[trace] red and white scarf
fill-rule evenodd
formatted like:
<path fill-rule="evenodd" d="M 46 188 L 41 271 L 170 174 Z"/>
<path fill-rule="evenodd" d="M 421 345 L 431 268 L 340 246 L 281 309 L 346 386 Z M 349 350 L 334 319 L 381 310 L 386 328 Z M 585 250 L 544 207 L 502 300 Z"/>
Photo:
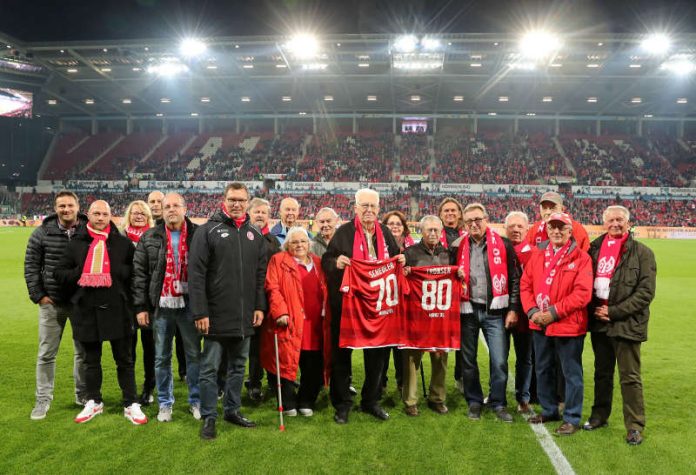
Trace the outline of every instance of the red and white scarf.
<path fill-rule="evenodd" d="M 490 305 L 490 310 L 502 309 L 508 307 L 509 303 L 506 249 L 502 238 L 494 231 L 490 228 L 486 228 L 486 247 L 489 270 L 491 278 L 493 298 Z M 470 300 L 470 243 L 469 236 L 466 232 L 461 240 L 458 251 L 457 262 L 459 267 L 464 273 L 461 303 L 462 305 L 462 313 L 474 313 Z"/>
<path fill-rule="evenodd" d="M 532 254 L 533 248 L 527 241 L 523 241 L 515 246 L 514 246 L 517 256 L 522 268 L 526 265 L 530 258 Z"/>
<path fill-rule="evenodd" d="M 225 203 L 222 203 L 221 206 L 222 211 L 225 216 L 233 220 L 237 228 L 241 228 L 241 227 L 244 223 L 246 219 L 246 214 L 242 215 L 242 217 L 240 218 L 233 218 L 227 209 Z"/>
<path fill-rule="evenodd" d="M 177 262 L 175 262 L 172 242 L 171 231 L 165 226 L 167 237 L 167 243 L 165 275 L 159 302 L 159 306 L 163 308 L 185 308 L 184 294 L 188 294 L 188 275 L 187 271 L 188 263 L 188 250 L 186 242 L 187 238 L 187 224 L 184 220 L 179 237 Z"/>
<path fill-rule="evenodd" d="M 535 273 L 534 278 L 534 288 L 536 292 L 536 303 L 538 308 L 542 311 L 546 311 L 551 306 L 550 295 L 551 286 L 563 259 L 569 251 L 572 241 L 571 239 L 554 254 L 553 250 L 553 246 L 550 242 L 544 253 L 544 273 Z"/>
<path fill-rule="evenodd" d="M 268 225 L 266 225 L 260 230 L 263 236 L 265 236 L 269 234 L 270 233 L 270 229 Z"/>
<path fill-rule="evenodd" d="M 449 248 L 449 245 L 447 240 L 447 236 L 446 229 L 445 230 L 444 226 L 441 232 L 440 241 L 443 246 L 447 249 Z M 458 232 L 460 237 L 464 235 L 466 233 L 461 229 L 459 229 Z"/>
<path fill-rule="evenodd" d="M 602 243 L 599 254 L 594 282 L 595 295 L 602 300 L 608 300 L 610 289 L 610 281 L 619 263 L 621 255 L 621 251 L 628 238 L 628 233 L 626 233 L 619 238 L 612 238 L 607 234 Z"/>
<path fill-rule="evenodd" d="M 375 223 L 375 233 L 377 242 L 376 253 L 376 259 L 369 254 L 369 244 L 367 241 L 366 236 L 359 218 L 356 216 L 354 220 L 354 224 L 356 229 L 354 239 L 352 258 L 371 261 L 384 259 L 389 257 L 387 246 L 381 227 L 379 223 Z"/>
<path fill-rule="evenodd" d="M 137 244 L 142 236 L 150 227 L 149 225 L 138 227 L 133 226 L 129 224 L 125 229 L 125 231 L 127 236 L 132 242 Z"/>
<path fill-rule="evenodd" d="M 95 230 L 87 223 L 86 228 L 89 234 L 93 239 L 90 245 L 81 276 L 77 284 L 82 287 L 111 287 L 112 283 L 110 261 L 106 244 L 110 231 L 110 224 L 102 231 Z"/>
<path fill-rule="evenodd" d="M 548 235 L 546 229 L 546 223 L 543 219 L 535 230 L 531 240 L 531 244 L 537 244 L 544 241 L 549 240 Z"/>

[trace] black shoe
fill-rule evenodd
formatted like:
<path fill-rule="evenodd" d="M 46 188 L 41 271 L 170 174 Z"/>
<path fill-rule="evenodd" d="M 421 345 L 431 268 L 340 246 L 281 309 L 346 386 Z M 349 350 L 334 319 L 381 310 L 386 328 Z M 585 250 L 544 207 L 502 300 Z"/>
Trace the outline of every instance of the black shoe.
<path fill-rule="evenodd" d="M 583 424 L 582 429 L 588 431 L 592 431 L 599 428 L 607 427 L 608 423 L 605 421 L 601 421 L 600 419 L 594 418 L 590 418 L 587 422 Z"/>
<path fill-rule="evenodd" d="M 373 416 L 376 418 L 384 421 L 389 419 L 389 415 L 383 408 L 378 405 L 376 405 L 369 408 L 362 408 L 363 412 L 364 412 Z"/>
<path fill-rule="evenodd" d="M 627 434 L 626 441 L 629 445 L 639 445 L 642 443 L 643 439 L 642 434 L 637 430 L 629 430 Z"/>
<path fill-rule="evenodd" d="M 246 428 L 253 428 L 257 425 L 252 421 L 243 416 L 240 411 L 234 412 L 226 412 L 224 415 L 224 420 L 233 424 Z"/>
<path fill-rule="evenodd" d="M 258 403 L 263 401 L 264 397 L 263 391 L 258 387 L 252 387 L 247 389 L 247 391 L 249 399 L 254 402 Z"/>
<path fill-rule="evenodd" d="M 334 421 L 338 424 L 347 424 L 348 422 L 349 415 L 349 411 L 347 410 L 337 410 L 334 416 Z"/>
<path fill-rule="evenodd" d="M 153 390 L 144 389 L 139 399 L 141 406 L 148 406 L 152 403 L 154 402 Z"/>
<path fill-rule="evenodd" d="M 511 414 L 509 413 L 505 407 L 500 407 L 495 409 L 496 417 L 500 420 L 507 423 L 511 423 L 513 422 L 513 418 Z"/>
<path fill-rule="evenodd" d="M 201 439 L 207 440 L 211 440 L 216 438 L 216 433 L 215 422 L 216 422 L 214 418 L 206 418 L 201 429 L 200 434 Z"/>
<path fill-rule="evenodd" d="M 479 420 L 481 419 L 481 415 L 482 407 L 479 403 L 473 403 L 469 405 L 468 414 L 468 418 L 472 420 Z"/>

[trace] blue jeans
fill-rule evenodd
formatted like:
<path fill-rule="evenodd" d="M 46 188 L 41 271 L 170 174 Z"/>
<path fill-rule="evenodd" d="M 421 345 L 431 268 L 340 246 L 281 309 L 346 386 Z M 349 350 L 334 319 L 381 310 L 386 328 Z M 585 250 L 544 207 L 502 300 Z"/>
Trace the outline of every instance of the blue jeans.
<path fill-rule="evenodd" d="M 172 361 L 172 343 L 177 325 L 183 340 L 187 368 L 186 377 L 188 388 L 188 404 L 195 404 L 200 402 L 199 384 L 199 376 L 201 337 L 196 329 L 191 316 L 189 307 L 178 309 L 158 308 L 153 318 L 153 329 L 155 340 L 155 375 L 159 407 L 166 406 L 171 407 L 174 403 Z"/>
<path fill-rule="evenodd" d="M 558 354 L 565 380 L 565 408 L 563 412 L 563 421 L 579 426 L 582 413 L 583 397 L 583 379 L 582 356 L 584 344 L 584 335 L 575 337 L 549 337 L 540 331 L 533 331 L 533 337 L 537 383 L 537 393 L 542 409 L 542 416 L 558 416 L 558 403 L 555 359 Z"/>
<path fill-rule="evenodd" d="M 508 373 L 508 364 L 509 342 L 504 326 L 504 319 L 500 316 L 488 315 L 485 306 L 473 305 L 474 314 L 461 314 L 461 338 L 462 374 L 465 398 L 468 404 L 483 404 L 483 393 L 480 378 L 477 357 L 479 330 L 482 331 L 489 349 L 490 365 L 490 390 L 488 403 L 491 408 L 496 409 L 507 406 L 506 389 Z"/>
<path fill-rule="evenodd" d="M 532 336 L 532 332 L 519 332 L 514 330 L 511 332 L 516 356 L 515 373 L 515 395 L 518 403 L 529 403 L 531 397 L 530 392 L 530 388 L 532 379 L 533 367 Z M 520 318 L 527 318 L 523 314 Z"/>
<path fill-rule="evenodd" d="M 203 351 L 201 356 L 200 377 L 201 411 L 202 418 L 217 418 L 217 396 L 218 392 L 217 373 L 222 359 L 223 351 L 227 354 L 227 372 L 225 390 L 225 395 L 223 399 L 224 413 L 237 412 L 241 406 L 241 394 L 244 378 L 246 362 L 249 353 L 250 337 L 242 338 L 215 340 L 204 338 Z"/>

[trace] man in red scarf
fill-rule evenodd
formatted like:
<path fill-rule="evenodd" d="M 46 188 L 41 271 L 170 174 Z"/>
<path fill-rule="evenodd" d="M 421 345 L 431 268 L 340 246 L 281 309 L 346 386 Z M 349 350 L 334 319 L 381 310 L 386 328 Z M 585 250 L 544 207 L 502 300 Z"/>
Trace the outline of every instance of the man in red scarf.
<path fill-rule="evenodd" d="M 541 219 L 533 224 L 527 236 L 528 241 L 533 247 L 548 239 L 546 229 L 546 223 L 552 213 L 562 213 L 566 212 L 563 203 L 563 198 L 559 193 L 550 191 L 543 194 L 541 197 L 539 206 Z M 589 238 L 583 226 L 578 222 L 571 218 L 572 224 L 572 236 L 581 250 L 587 251 L 590 245 Z"/>
<path fill-rule="evenodd" d="M 517 325 L 518 314 L 521 310 L 519 295 L 519 273 L 516 255 L 511 243 L 488 227 L 488 216 L 484 206 L 479 203 L 470 203 L 464 210 L 464 225 L 467 233 L 452 243 L 452 251 L 457 257 L 456 262 L 462 282 L 461 318 L 462 370 L 464 394 L 469 406 L 468 417 L 473 420 L 480 420 L 483 403 L 483 395 L 477 360 L 479 333 L 483 333 L 489 349 L 491 378 L 488 405 L 503 422 L 512 422 L 513 418 L 507 411 L 506 389 L 508 369 L 509 342 L 505 331 Z"/>
<path fill-rule="evenodd" d="M 331 314 L 332 357 L 330 391 L 331 401 L 336 411 L 334 418 L 335 422 L 341 424 L 347 423 L 353 400 L 350 390 L 351 378 L 351 362 L 352 350 L 348 348 L 340 348 L 339 344 L 343 303 L 343 294 L 340 290 L 345 268 L 351 264 L 351 257 L 366 260 L 380 260 L 399 255 L 399 262 L 404 265 L 405 259 L 389 229 L 378 221 L 379 211 L 379 193 L 370 189 L 361 189 L 355 193 L 355 219 L 342 225 L 336 232 L 322 258 L 322 266 L 327 277 L 327 284 Z M 390 417 L 380 406 L 382 374 L 387 348 L 363 349 L 364 358 L 365 380 L 362 390 L 361 406 L 364 411 L 384 421 Z"/>
<path fill-rule="evenodd" d="M 590 249 L 594 272 L 594 288 L 593 299 L 590 309 L 590 326 L 592 346 L 595 355 L 594 402 L 590 418 L 582 427 L 587 431 L 606 426 L 611 412 L 615 368 L 618 364 L 623 402 L 624 425 L 627 431 L 626 443 L 636 446 L 642 442 L 642 433 L 645 426 L 645 416 L 642 386 L 640 349 L 641 343 L 647 340 L 647 329 L 650 312 L 649 306 L 655 295 L 656 264 L 653 252 L 645 245 L 635 240 L 630 232 L 630 213 L 624 206 L 608 206 L 603 215 L 605 233 L 592 242 Z"/>
<path fill-rule="evenodd" d="M 142 327 L 152 324 L 155 343 L 155 374 L 159 407 L 158 422 L 171 422 L 174 400 L 172 374 L 172 341 L 177 327 L 180 331 L 186 356 L 189 410 L 196 419 L 200 419 L 199 371 L 200 349 L 200 337 L 192 321 L 188 299 L 188 250 L 197 226 L 186 217 L 186 204 L 184 198 L 177 193 L 169 193 L 162 200 L 163 222 L 146 232 L 141 238 L 135 251 L 132 290 L 138 324 Z"/>

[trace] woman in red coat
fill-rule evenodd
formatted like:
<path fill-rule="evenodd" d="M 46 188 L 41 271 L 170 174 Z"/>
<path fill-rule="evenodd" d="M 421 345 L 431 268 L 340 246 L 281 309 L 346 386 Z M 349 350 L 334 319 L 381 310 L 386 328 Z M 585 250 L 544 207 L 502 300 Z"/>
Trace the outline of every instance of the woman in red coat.
<path fill-rule="evenodd" d="M 309 253 L 310 239 L 305 228 L 296 227 L 289 230 L 283 246 L 285 252 L 275 254 L 269 262 L 265 285 L 269 303 L 269 314 L 263 325 L 261 340 L 261 363 L 268 373 L 270 386 L 275 384 L 277 374 L 274 345 L 274 332 L 278 335 L 282 401 L 285 415 L 294 417 L 298 412 L 305 416 L 313 416 L 313 407 L 324 382 L 329 360 L 328 349 L 330 338 L 327 311 L 327 297 L 326 286 L 320 258 Z M 294 392 L 298 366 L 300 370 L 300 391 Z"/>
<path fill-rule="evenodd" d="M 541 423 L 560 419 L 556 387 L 555 357 L 560 360 L 565 381 L 565 406 L 562 425 L 556 429 L 555 435 L 566 436 L 578 431 L 582 411 L 583 387 L 582 351 L 588 324 L 587 306 L 592 298 L 593 277 L 591 260 L 588 254 L 579 248 L 572 236 L 572 219 L 565 213 L 553 213 L 547 222 L 548 241 L 540 243 L 524 269 L 524 273 L 520 283 L 520 294 L 524 310 L 528 317 L 533 336 L 538 397 L 542 407 L 542 413 L 530 418 L 530 423 Z"/>

